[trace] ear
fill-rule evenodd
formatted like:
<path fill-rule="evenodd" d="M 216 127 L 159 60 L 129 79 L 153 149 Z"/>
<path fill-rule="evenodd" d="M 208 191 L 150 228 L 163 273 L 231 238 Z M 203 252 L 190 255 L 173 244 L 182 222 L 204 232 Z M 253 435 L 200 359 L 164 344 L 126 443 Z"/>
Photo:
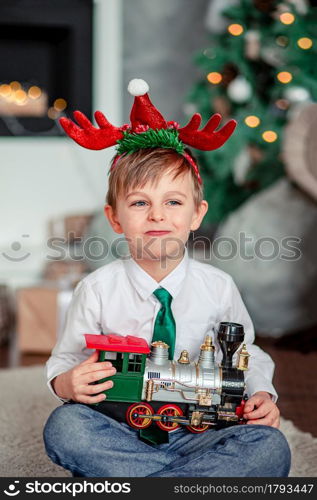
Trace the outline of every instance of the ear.
<path fill-rule="evenodd" d="M 197 207 L 193 216 L 192 221 L 190 228 L 190 230 L 194 231 L 198 229 L 200 226 L 203 219 L 205 215 L 208 210 L 208 204 L 206 200 L 202 200 L 198 208 Z"/>
<path fill-rule="evenodd" d="M 112 206 L 108 205 L 105 205 L 104 209 L 104 213 L 110 224 L 112 228 L 116 233 L 121 234 L 123 233 L 123 231 L 119 221 L 114 210 Z"/>

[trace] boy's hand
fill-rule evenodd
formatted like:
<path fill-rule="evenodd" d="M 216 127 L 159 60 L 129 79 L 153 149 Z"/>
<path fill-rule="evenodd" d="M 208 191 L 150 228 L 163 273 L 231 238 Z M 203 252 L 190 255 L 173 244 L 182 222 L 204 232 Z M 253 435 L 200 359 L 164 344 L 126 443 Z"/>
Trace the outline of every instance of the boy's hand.
<path fill-rule="evenodd" d="M 89 358 L 72 369 L 56 377 L 52 382 L 53 389 L 60 398 L 71 399 L 76 402 L 88 404 L 97 403 L 102 401 L 107 397 L 103 394 L 99 394 L 103 391 L 112 388 L 114 384 L 112 381 L 108 381 L 98 384 L 92 384 L 101 379 L 112 376 L 117 372 L 110 362 L 98 362 L 98 353 L 96 350 Z"/>
<path fill-rule="evenodd" d="M 247 420 L 247 424 L 255 424 L 271 426 L 277 428 L 279 427 L 279 418 L 280 412 L 276 405 L 272 400 L 270 394 L 266 392 L 257 392 L 247 401 L 244 407 L 244 412 L 243 417 Z"/>

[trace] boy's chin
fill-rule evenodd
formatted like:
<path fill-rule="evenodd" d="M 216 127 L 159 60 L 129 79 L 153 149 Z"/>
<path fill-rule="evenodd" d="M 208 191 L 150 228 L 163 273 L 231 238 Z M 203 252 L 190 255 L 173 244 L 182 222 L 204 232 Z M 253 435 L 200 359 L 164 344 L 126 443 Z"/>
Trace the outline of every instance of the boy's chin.
<path fill-rule="evenodd" d="M 178 261 L 183 258 L 185 249 L 185 245 L 181 247 L 161 250 L 161 249 L 150 248 L 151 250 L 145 248 L 143 251 L 136 252 L 132 252 L 133 258 L 137 261 L 157 262 L 162 262 L 167 260 L 172 261 Z"/>
<path fill-rule="evenodd" d="M 168 260 L 177 262 L 183 258 L 185 249 L 185 242 L 180 239 L 176 239 L 176 238 L 168 240 L 159 238 L 152 238 L 150 241 L 139 239 L 129 242 L 130 255 L 138 262 L 144 261 L 153 263 Z"/>

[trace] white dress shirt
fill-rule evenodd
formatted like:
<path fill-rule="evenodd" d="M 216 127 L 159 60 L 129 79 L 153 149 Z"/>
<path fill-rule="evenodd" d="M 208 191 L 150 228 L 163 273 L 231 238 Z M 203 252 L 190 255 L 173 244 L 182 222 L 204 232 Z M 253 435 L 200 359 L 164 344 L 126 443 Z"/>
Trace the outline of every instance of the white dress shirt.
<path fill-rule="evenodd" d="M 47 363 L 47 374 L 49 386 L 53 393 L 50 382 L 53 378 L 85 360 L 94 350 L 86 348 L 84 334 L 108 334 L 112 333 L 142 337 L 150 344 L 152 340 L 155 318 L 162 305 L 152 293 L 159 287 L 165 288 L 173 297 L 171 305 L 176 324 L 176 341 L 174 358 L 178 359 L 180 352 L 184 349 L 188 350 L 191 362 L 197 359 L 206 334 L 211 335 L 216 349 L 216 362 L 221 363 L 222 353 L 214 333 L 220 322 L 225 321 L 240 323 L 244 326 L 247 349 L 250 354 L 249 369 L 245 374 L 246 390 L 249 397 L 257 391 L 267 391 L 276 401 L 277 395 L 272 384 L 274 365 L 269 355 L 253 344 L 254 338 L 253 325 L 237 288 L 230 276 L 217 268 L 190 258 L 186 251 L 184 258 L 173 271 L 158 283 L 131 258 L 124 260 L 117 260 L 98 269 L 83 279 L 76 287 L 67 315 L 64 331 L 58 340 Z"/>

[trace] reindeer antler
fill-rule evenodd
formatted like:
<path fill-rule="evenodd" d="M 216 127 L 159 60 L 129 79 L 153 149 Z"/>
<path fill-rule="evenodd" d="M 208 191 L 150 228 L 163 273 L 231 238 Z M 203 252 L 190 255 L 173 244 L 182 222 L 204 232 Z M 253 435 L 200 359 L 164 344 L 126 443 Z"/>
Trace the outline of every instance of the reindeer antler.
<path fill-rule="evenodd" d="M 178 130 L 180 139 L 188 145 L 198 149 L 208 151 L 216 149 L 222 146 L 229 138 L 233 132 L 237 124 L 236 120 L 231 120 L 219 130 L 215 132 L 215 130 L 219 124 L 222 118 L 220 114 L 214 114 L 209 120 L 203 129 L 199 131 L 198 129 L 201 123 L 201 116 L 199 113 L 195 113 L 189 122 L 186 126 Z"/>
<path fill-rule="evenodd" d="M 115 145 L 119 139 L 123 139 L 123 134 L 122 129 L 111 125 L 101 111 L 96 111 L 94 115 L 97 123 L 100 128 L 94 127 L 88 118 L 80 111 L 75 111 L 73 114 L 79 126 L 71 120 L 64 117 L 60 118 L 60 123 L 67 135 L 80 145 L 86 148 L 94 150 L 100 150 Z"/>

